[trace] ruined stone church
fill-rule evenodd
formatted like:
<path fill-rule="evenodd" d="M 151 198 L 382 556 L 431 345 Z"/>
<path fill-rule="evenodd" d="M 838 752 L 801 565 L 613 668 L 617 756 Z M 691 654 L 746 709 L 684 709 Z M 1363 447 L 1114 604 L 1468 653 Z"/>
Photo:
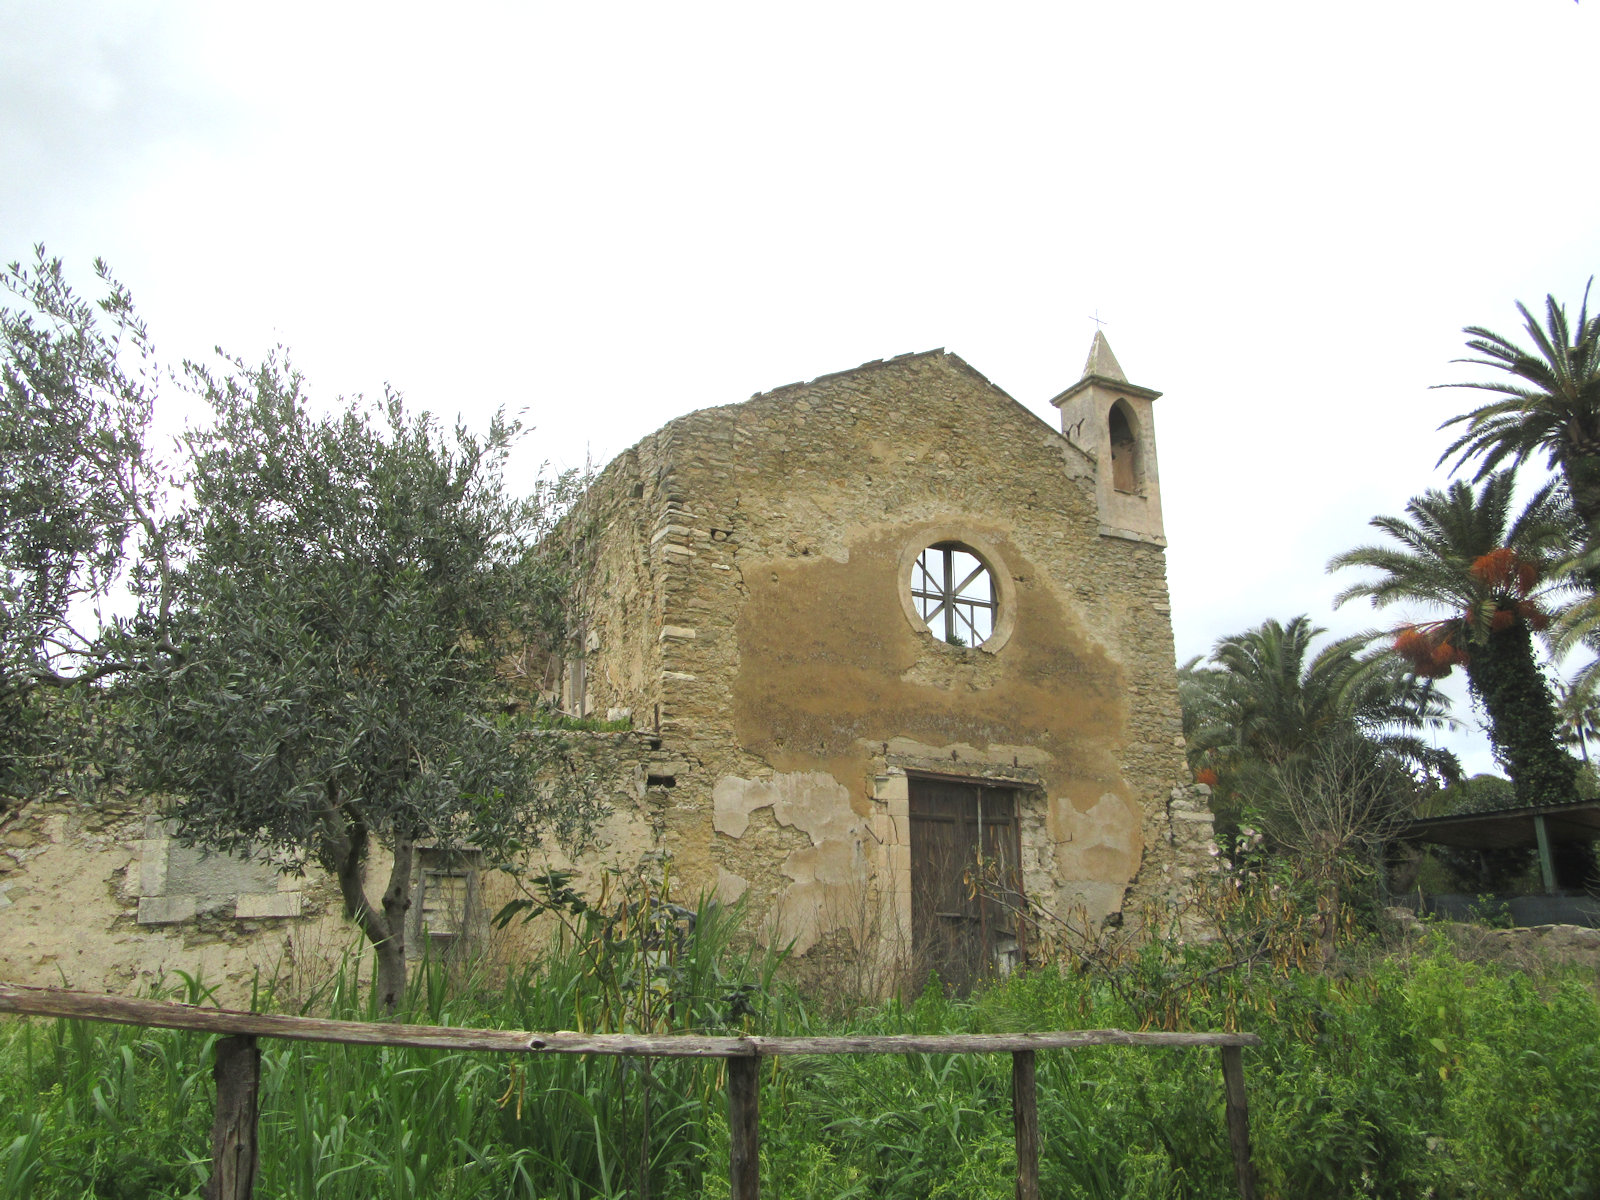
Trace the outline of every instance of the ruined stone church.
<path fill-rule="evenodd" d="M 584 654 L 565 671 L 565 702 L 570 711 L 629 711 L 637 727 L 658 731 L 664 753 L 648 774 L 658 793 L 651 834 L 684 879 L 749 902 L 775 941 L 848 959 L 937 969 L 947 978 L 1011 964 L 1024 950 L 1026 904 L 1064 916 L 1076 906 L 1091 923 L 1119 911 L 1142 868 L 1146 887 L 1185 849 L 1210 836 L 1203 812 L 1172 794 L 1186 779 L 1176 688 L 1153 411 L 1158 392 L 1130 383 L 1098 332 L 1082 377 L 1054 398 L 1061 430 L 1051 428 L 954 354 L 937 351 L 879 361 L 675 420 L 613 461 L 591 488 L 585 512 L 595 539 L 577 601 Z"/>
<path fill-rule="evenodd" d="M 1130 383 L 1098 332 L 1082 376 L 1054 398 L 1060 429 L 1043 422 L 957 356 L 940 350 L 880 361 L 674 419 L 604 469 L 567 523 L 581 577 L 573 599 L 577 649 L 546 677 L 567 713 L 631 718 L 634 733 L 593 736 L 586 753 L 602 763 L 612 815 L 579 871 L 669 862 L 676 893 L 743 901 L 758 937 L 786 946 L 816 974 L 849 967 L 872 989 L 933 969 L 956 983 L 1013 966 L 1028 953 L 1029 913 L 1099 922 L 1138 898 L 1161 899 L 1204 857 L 1211 819 L 1187 789 L 1167 587 L 1152 389 Z M 318 884 L 180 849 L 157 819 L 137 811 L 88 818 L 36 804 L 23 811 L 0 898 L 8 906 L 0 978 L 119 990 L 163 967 L 235 977 L 269 952 L 305 957 L 296 940 L 337 938 L 338 902 Z M 420 863 L 413 907 L 416 941 L 461 939 L 497 890 L 460 863 Z M 73 885 L 78 894 L 70 937 L 50 928 L 45 889 Z"/>

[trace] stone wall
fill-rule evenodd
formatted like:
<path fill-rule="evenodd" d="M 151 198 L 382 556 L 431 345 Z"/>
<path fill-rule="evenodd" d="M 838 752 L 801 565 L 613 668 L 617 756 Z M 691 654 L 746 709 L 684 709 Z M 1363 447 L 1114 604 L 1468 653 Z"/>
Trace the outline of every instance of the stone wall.
<path fill-rule="evenodd" d="M 31 985 L 59 985 L 124 994 L 142 994 L 161 981 L 176 986 L 180 970 L 216 986 L 228 1000 L 246 999 L 256 978 L 290 981 L 316 965 L 317 972 L 354 943 L 354 930 L 340 919 L 337 892 L 316 876 L 291 880 L 256 864 L 179 847 L 149 804 L 105 788 L 92 804 L 64 797 L 33 800 L 7 815 L 0 839 L 0 980 Z"/>
<path fill-rule="evenodd" d="M 1447 938 L 1461 958 L 1492 963 L 1533 974 L 1564 967 L 1579 967 L 1600 976 L 1600 929 L 1562 923 L 1508 928 L 1491 928 L 1481 924 L 1430 919 L 1420 920 L 1409 908 L 1391 907 L 1384 911 L 1403 939 L 1415 946 L 1426 946 L 1429 933 Z"/>
<path fill-rule="evenodd" d="M 1133 882 L 1154 897 L 1172 889 L 1174 864 L 1200 854 L 1211 833 L 1203 803 L 1173 789 L 1186 784 L 1162 546 L 1149 539 L 1102 535 L 1093 460 L 954 356 L 938 352 L 883 362 L 675 420 L 609 467 L 595 486 L 591 512 L 626 515 L 594 527 L 594 585 L 585 589 L 581 619 L 590 635 L 588 690 L 592 708 L 628 707 L 659 729 L 672 783 L 657 826 L 681 879 L 751 900 L 769 935 L 802 951 L 822 941 L 841 954 L 891 954 L 906 936 L 906 779 L 923 771 L 1014 783 L 1023 797 L 1024 864 L 1030 896 L 1062 913 L 1081 903 L 1097 919 L 1119 911 Z M 946 646 L 907 616 L 909 564 L 924 546 L 947 539 L 980 548 L 1008 589 L 1014 624 L 1004 646 Z M 659 614 L 642 636 L 636 626 L 642 614 Z"/>
<path fill-rule="evenodd" d="M 583 564 L 577 580 L 571 652 L 560 665 L 560 698 L 563 709 L 581 717 L 626 709 L 638 729 L 656 727 L 662 665 L 663 591 L 660 578 L 673 521 L 671 497 L 662 488 L 654 446 L 644 445 L 621 454 L 606 469 L 564 523 L 559 533 L 564 551 Z"/>

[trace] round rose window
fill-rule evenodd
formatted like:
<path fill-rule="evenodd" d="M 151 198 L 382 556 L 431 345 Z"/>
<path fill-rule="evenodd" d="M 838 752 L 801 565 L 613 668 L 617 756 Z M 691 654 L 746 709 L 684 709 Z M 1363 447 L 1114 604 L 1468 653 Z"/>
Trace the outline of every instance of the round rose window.
<path fill-rule="evenodd" d="M 982 646 L 994 633 L 998 606 L 994 574 L 988 564 L 968 545 L 952 541 L 936 543 L 923 550 L 912 567 L 911 596 L 916 612 L 933 636 L 953 646 Z"/>

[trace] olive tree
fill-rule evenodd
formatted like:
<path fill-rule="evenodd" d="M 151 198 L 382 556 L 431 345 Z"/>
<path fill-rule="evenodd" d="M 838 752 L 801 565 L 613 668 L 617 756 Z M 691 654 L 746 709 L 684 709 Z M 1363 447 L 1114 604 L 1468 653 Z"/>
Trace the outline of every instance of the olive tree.
<path fill-rule="evenodd" d="M 105 295 L 94 303 L 72 290 L 59 262 L 37 247 L 31 264 L 11 263 L 0 275 L 8 301 L 0 310 L 0 796 L 22 796 L 37 787 L 45 770 L 74 759 L 86 723 L 83 701 L 94 699 L 95 685 L 136 668 L 147 652 L 169 650 L 161 475 L 147 445 L 159 379 L 145 327 L 136 314 L 129 294 L 101 261 L 94 265 Z M 151 604 L 140 636 L 114 614 L 131 566 L 143 571 Z"/>
<path fill-rule="evenodd" d="M 186 502 L 174 523 L 170 612 L 174 648 L 129 680 L 127 695 L 146 786 L 171 795 L 180 838 L 192 844 L 267 859 L 288 873 L 317 863 L 337 880 L 345 910 L 375 949 L 380 1000 L 392 1010 L 404 991 L 413 850 L 420 840 L 510 853 L 552 831 L 567 843 L 580 840 L 599 806 L 556 767 L 559 748 L 522 724 L 497 668 L 552 630 L 536 614 L 555 612 L 549 593 L 557 584 L 535 554 L 538 540 L 560 508 L 560 488 L 514 499 L 501 473 L 518 426 L 498 415 L 481 436 L 458 424 L 448 435 L 428 414 L 410 415 L 398 395 L 324 416 L 311 411 L 299 376 L 280 358 L 252 368 L 234 360 L 218 374 L 191 366 L 188 378 L 214 409 L 215 423 L 184 436 Z M 366 867 L 374 844 L 389 852 L 387 878 L 368 883 Z M 157 589 L 146 596 L 151 620 L 165 601 Z"/>

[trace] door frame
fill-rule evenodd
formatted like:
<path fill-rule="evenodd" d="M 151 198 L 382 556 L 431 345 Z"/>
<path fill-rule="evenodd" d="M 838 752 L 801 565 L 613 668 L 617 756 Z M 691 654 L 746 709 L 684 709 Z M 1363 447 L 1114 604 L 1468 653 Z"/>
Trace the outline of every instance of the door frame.
<path fill-rule="evenodd" d="M 947 986 L 958 992 L 967 992 L 976 981 L 1007 973 L 1025 957 L 1026 925 L 1017 915 L 1024 901 L 1021 860 L 1021 833 L 1025 785 L 1013 780 L 907 770 L 906 833 L 911 968 L 916 975 L 935 969 Z M 998 861 L 1000 896 L 989 891 L 982 880 L 974 885 L 970 872 L 976 866 L 986 875 Z"/>

